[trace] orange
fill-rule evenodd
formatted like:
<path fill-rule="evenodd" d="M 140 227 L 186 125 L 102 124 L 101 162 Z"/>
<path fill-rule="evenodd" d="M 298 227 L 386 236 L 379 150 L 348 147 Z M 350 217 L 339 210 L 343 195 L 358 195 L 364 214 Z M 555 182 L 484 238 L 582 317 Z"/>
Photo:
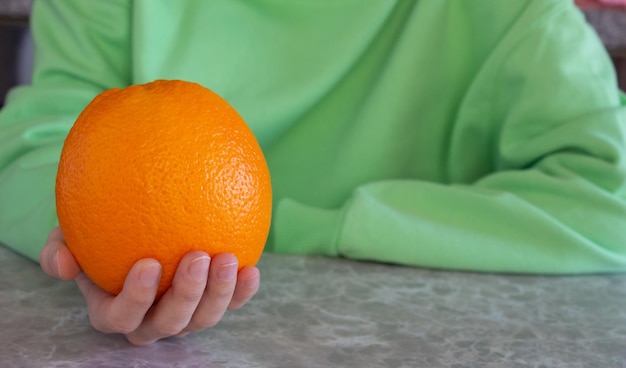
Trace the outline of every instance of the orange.
<path fill-rule="evenodd" d="M 203 250 L 212 255 L 231 251 L 238 259 L 240 268 L 255 265 L 260 258 L 269 232 L 272 202 L 270 176 L 264 156 L 254 135 L 236 110 L 214 92 L 196 83 L 172 80 L 160 80 L 145 84 L 107 90 L 96 97 L 81 113 L 66 138 L 61 155 L 56 182 L 57 216 L 68 247 L 85 274 L 101 288 L 113 294 L 118 294 L 130 269 L 137 260 L 150 257 L 159 260 L 163 270 L 158 292 L 159 297 L 170 286 L 178 264 L 183 255 L 192 250 Z"/>

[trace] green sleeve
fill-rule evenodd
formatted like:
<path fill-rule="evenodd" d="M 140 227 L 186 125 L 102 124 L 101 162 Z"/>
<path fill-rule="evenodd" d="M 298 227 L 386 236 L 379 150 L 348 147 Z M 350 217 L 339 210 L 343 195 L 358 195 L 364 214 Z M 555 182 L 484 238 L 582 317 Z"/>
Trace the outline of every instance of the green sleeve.
<path fill-rule="evenodd" d="M 49 231 L 57 224 L 55 208 L 54 189 L 56 172 L 61 148 L 66 135 L 77 116 L 96 94 L 108 88 L 127 85 L 130 79 L 129 18 L 128 1 L 72 1 L 36 1 L 33 8 L 31 24 L 35 45 L 35 69 L 31 86 L 19 87 L 11 91 L 7 99 L 5 108 L 0 112 L 0 242 L 36 261 Z"/>
<path fill-rule="evenodd" d="M 342 208 L 331 210 L 310 207 L 291 200 L 283 200 L 277 204 L 272 238 L 274 251 L 321 254 L 429 267 L 487 271 L 557 273 L 624 272 L 626 267 L 626 106 L 616 87 L 616 79 L 609 60 L 599 41 L 577 12 L 547 12 L 523 16 L 493 52 L 476 78 L 459 111 L 459 124 L 471 124 L 471 119 L 487 121 L 492 126 L 493 162 L 497 170 L 478 179 L 470 185 L 456 185 L 407 180 L 376 182 L 357 187 Z M 451 145 L 456 138 L 451 131 Z"/>

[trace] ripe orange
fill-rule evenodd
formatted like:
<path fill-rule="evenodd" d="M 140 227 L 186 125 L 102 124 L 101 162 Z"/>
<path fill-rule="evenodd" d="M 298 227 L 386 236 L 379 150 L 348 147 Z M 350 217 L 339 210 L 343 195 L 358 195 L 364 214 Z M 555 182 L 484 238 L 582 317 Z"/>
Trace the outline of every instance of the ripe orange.
<path fill-rule="evenodd" d="M 205 87 L 192 82 L 159 80 L 150 83 L 105 91 L 96 97 L 82 112 L 67 136 L 61 156 L 56 183 L 57 216 L 68 246 L 82 269 L 98 286 L 113 294 L 118 294 L 131 267 L 139 259 L 150 257 L 160 260 L 163 270 L 158 297 L 169 287 L 179 262 L 183 255 L 192 250 L 203 250 L 212 255 L 229 251 L 237 256 L 240 267 L 255 265 L 260 257 L 269 231 L 272 204 L 270 176 L 263 154 L 253 134 L 239 114 L 225 100 Z"/>

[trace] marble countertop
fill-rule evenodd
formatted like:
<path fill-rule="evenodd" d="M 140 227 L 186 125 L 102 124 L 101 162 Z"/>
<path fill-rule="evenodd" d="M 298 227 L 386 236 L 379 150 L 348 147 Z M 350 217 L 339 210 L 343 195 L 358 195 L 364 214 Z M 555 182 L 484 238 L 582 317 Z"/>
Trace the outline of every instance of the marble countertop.
<path fill-rule="evenodd" d="M 259 293 L 241 310 L 229 313 L 216 327 L 179 339 L 167 339 L 145 347 L 132 347 L 121 335 L 102 335 L 89 326 L 83 301 L 74 283 L 50 279 L 33 263 L 0 246 L 0 352 L 3 367 L 291 367 L 498 367 L 626 368 L 626 275 L 557 277 L 498 275 L 439 271 L 334 259 L 264 254 L 259 265 L 263 281 Z"/>

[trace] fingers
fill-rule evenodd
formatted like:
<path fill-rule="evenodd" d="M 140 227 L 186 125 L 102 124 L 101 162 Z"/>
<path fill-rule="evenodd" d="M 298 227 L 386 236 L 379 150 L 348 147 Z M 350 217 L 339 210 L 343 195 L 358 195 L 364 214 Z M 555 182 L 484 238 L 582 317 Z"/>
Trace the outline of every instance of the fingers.
<path fill-rule="evenodd" d="M 119 295 L 115 296 L 108 293 L 97 286 L 85 275 L 81 273 L 75 280 L 86 301 L 90 323 L 97 330 L 104 333 L 117 333 L 128 334 L 134 331 L 142 324 L 154 302 L 156 295 L 161 274 L 161 266 L 156 260 L 145 259 L 137 262 L 128 274 L 123 288 Z"/>
<path fill-rule="evenodd" d="M 68 248 L 65 243 L 65 239 L 62 232 L 58 226 L 51 231 L 45 244 L 40 253 L 39 258 L 40 264 L 42 268 L 48 275 L 65 280 L 72 280 L 78 276 L 80 272 L 80 268 Z"/>
<path fill-rule="evenodd" d="M 239 309 L 251 299 L 258 291 L 260 284 L 260 271 L 255 267 L 246 267 L 239 271 L 237 283 L 234 292 L 233 297 L 227 309 L 234 310 Z"/>
<path fill-rule="evenodd" d="M 231 254 L 221 254 L 214 257 L 211 262 L 211 267 L 209 273 L 209 279 L 205 293 L 196 310 L 189 324 L 184 330 L 184 332 L 193 332 L 216 325 L 222 318 L 232 300 L 237 281 L 237 275 L 238 265 L 237 258 Z"/>
<path fill-rule="evenodd" d="M 78 285 L 86 300 L 91 323 L 94 328 L 105 333 L 119 333 L 128 334 L 136 330 L 143 322 L 155 299 L 161 275 L 161 265 L 154 259 L 144 259 L 137 262 L 133 267 L 126 278 L 124 286 L 120 294 L 116 296 L 111 295 L 98 287 L 82 273 L 76 280 Z"/>
<path fill-rule="evenodd" d="M 102 290 L 83 274 L 77 276 L 76 281 L 87 302 L 90 319 L 94 328 L 105 333 L 123 333 L 132 344 L 145 345 L 165 337 L 179 336 L 213 326 L 220 321 L 227 309 L 237 309 L 247 302 L 258 291 L 260 278 L 257 267 L 247 267 L 239 271 L 236 257 L 231 254 L 220 254 L 211 259 L 205 252 L 195 251 L 184 256 L 179 265 L 170 288 L 156 304 L 154 303 L 161 275 L 161 265 L 154 259 L 145 259 L 137 262 L 128 274 L 122 291 L 119 295 L 114 296 Z"/>
<path fill-rule="evenodd" d="M 162 338 L 177 335 L 187 327 L 205 292 L 211 259 L 205 252 L 195 251 L 184 256 L 179 265 L 172 282 L 172 286 L 163 296 L 141 325 L 134 331 L 126 336 L 131 343 L 138 345 L 148 344 Z"/>

